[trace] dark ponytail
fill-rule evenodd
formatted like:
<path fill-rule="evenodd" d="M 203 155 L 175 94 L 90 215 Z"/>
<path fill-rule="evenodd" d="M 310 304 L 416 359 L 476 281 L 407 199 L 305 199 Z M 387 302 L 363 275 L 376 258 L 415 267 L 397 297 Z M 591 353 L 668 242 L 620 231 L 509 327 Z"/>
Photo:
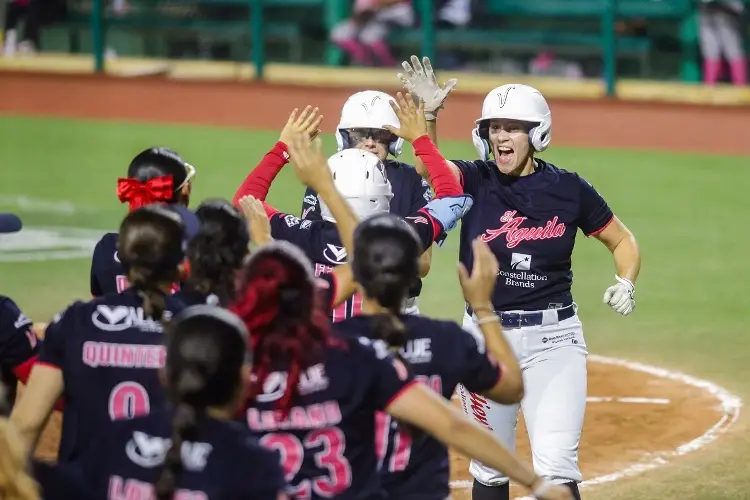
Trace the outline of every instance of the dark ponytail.
<path fill-rule="evenodd" d="M 408 366 L 400 351 L 406 344 L 408 337 L 406 328 L 399 316 L 404 303 L 408 297 L 412 283 L 418 279 L 419 259 L 422 252 L 421 243 L 417 234 L 403 219 L 389 214 L 382 214 L 363 221 L 355 230 L 355 251 L 352 260 L 352 268 L 355 280 L 363 287 L 368 298 L 374 300 L 387 311 L 373 316 L 374 329 L 390 347 L 394 355 L 399 358 Z"/>
<path fill-rule="evenodd" d="M 126 271 L 131 287 L 135 289 L 143 301 L 143 307 L 145 315 L 156 321 L 162 322 L 166 304 L 166 295 L 162 288 L 165 284 L 179 280 L 179 265 L 184 258 L 183 249 L 184 230 L 181 218 L 177 213 L 157 205 L 147 205 L 128 214 L 121 225 L 118 242 L 118 255 Z"/>
<path fill-rule="evenodd" d="M 190 265 L 190 275 L 187 281 L 187 288 L 195 290 L 205 295 L 214 294 L 222 306 L 226 306 L 234 297 L 237 271 L 241 268 L 243 261 L 247 254 L 250 240 L 246 220 L 238 210 L 227 201 L 218 199 L 203 202 L 195 212 L 201 223 L 199 233 L 189 242 L 187 254 Z"/>
<path fill-rule="evenodd" d="M 202 305 L 186 308 L 170 325 L 166 332 L 167 340 L 167 359 L 166 363 L 167 395 L 174 408 L 172 423 L 171 445 L 165 456 L 163 468 L 155 484 L 157 500 L 172 500 L 183 470 L 182 447 L 185 442 L 197 440 L 198 431 L 207 414 L 208 407 L 224 407 L 238 401 L 241 393 L 241 369 L 243 364 L 251 362 L 251 351 L 247 350 L 248 334 L 243 323 L 231 312 L 215 307 Z"/>
<path fill-rule="evenodd" d="M 376 273 L 372 280 L 366 286 L 362 284 L 369 298 L 376 300 L 383 307 L 388 311 L 372 316 L 374 330 L 380 334 L 381 339 L 387 343 L 393 355 L 399 358 L 408 368 L 408 364 L 401 354 L 401 349 L 405 347 L 408 337 L 406 327 L 399 317 L 404 302 L 408 297 L 409 287 L 402 276 L 396 273 L 384 271 Z"/>
<path fill-rule="evenodd" d="M 175 405 L 172 423 L 171 445 L 165 456 L 162 471 L 155 485 L 157 500 L 172 500 L 180 477 L 183 470 L 183 465 L 181 456 L 182 446 L 184 442 L 195 438 L 196 433 L 200 423 L 205 417 L 205 408 L 198 408 L 180 401 Z"/>

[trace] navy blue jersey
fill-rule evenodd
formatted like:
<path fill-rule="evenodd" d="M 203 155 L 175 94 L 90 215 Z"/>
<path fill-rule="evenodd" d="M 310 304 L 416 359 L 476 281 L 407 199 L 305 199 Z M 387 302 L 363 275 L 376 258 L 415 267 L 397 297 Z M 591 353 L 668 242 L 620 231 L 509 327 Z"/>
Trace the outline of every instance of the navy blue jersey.
<path fill-rule="evenodd" d="M 164 364 L 166 354 L 161 323 L 145 317 L 141 299 L 135 290 L 128 289 L 121 293 L 109 294 L 89 302 L 76 302 L 57 316 L 47 328 L 39 357 L 39 362 L 59 368 L 63 374 L 65 403 L 60 448 L 60 461 L 72 460 L 79 455 L 81 448 L 93 440 L 108 434 L 113 421 L 144 415 L 164 405 L 164 393 L 158 377 L 158 371 Z M 167 297 L 166 318 L 178 313 L 185 305 L 171 297 Z"/>
<path fill-rule="evenodd" d="M 181 447 L 183 468 L 178 480 L 175 498 L 202 500 L 277 500 L 278 493 L 285 489 L 284 475 L 278 453 L 261 446 L 248 428 L 241 423 L 208 418 L 199 425 L 194 436 Z M 140 499 L 154 498 L 154 485 L 160 475 L 165 455 L 171 443 L 173 410 L 167 408 L 139 418 L 114 423 L 108 435 L 86 451 L 80 460 L 84 476 L 92 487 L 95 498 Z"/>
<path fill-rule="evenodd" d="M 271 233 L 274 239 L 289 241 L 303 250 L 308 258 L 314 263 L 316 276 L 331 272 L 333 267 L 346 263 L 347 259 L 347 253 L 341 242 L 335 223 L 323 220 L 303 220 L 293 215 L 275 211 L 270 217 Z M 424 211 L 418 210 L 404 219 L 416 230 L 425 249 L 429 247 L 435 239 L 445 234 L 441 229 L 439 236 L 435 234 L 435 225 L 439 226 L 439 222 L 433 220 L 431 216 Z M 359 314 L 362 306 L 362 298 L 356 295 L 333 311 L 332 320 L 336 322 Z M 413 287 L 417 294 L 421 288 Z"/>
<path fill-rule="evenodd" d="M 276 366 L 265 380 L 261 392 L 246 410 L 246 418 L 249 428 L 259 434 L 262 445 L 280 452 L 287 480 L 295 499 L 322 499 L 334 496 L 340 499 L 385 499 L 377 472 L 377 459 L 375 451 L 375 412 L 384 410 L 412 382 L 403 364 L 389 356 L 386 344 L 361 337 L 357 338 L 335 339 L 342 345 L 329 347 L 322 354 L 319 362 L 302 371 L 289 415 L 282 419 L 278 418 L 277 403 L 286 391 L 287 365 Z"/>
<path fill-rule="evenodd" d="M 578 227 L 588 236 L 598 234 L 612 221 L 614 215 L 606 202 L 593 187 L 576 173 L 566 171 L 537 158 L 537 168 L 531 175 L 512 177 L 501 173 L 493 161 L 453 161 L 461 172 L 464 191 L 474 197 L 474 208 L 462 220 L 459 259 L 470 270 L 473 260 L 471 241 L 479 236 L 488 243 L 500 264 L 499 276 L 492 303 L 498 311 L 521 310 L 538 310 L 569 305 L 572 301 L 571 287 L 572 281 L 571 259 Z"/>
<path fill-rule="evenodd" d="M 41 342 L 33 329 L 33 322 L 25 315 L 21 311 L 12 299 L 5 296 L 0 295 L 0 370 L 2 381 L 7 387 L 6 398 L 10 409 L 15 400 L 18 379 L 25 383 L 38 353 Z"/>
<path fill-rule="evenodd" d="M 126 289 L 129 285 L 126 274 L 120 261 L 118 255 L 118 233 L 106 233 L 95 246 L 92 258 L 90 276 L 90 284 L 92 296 L 97 297 L 112 293 L 119 293 Z"/>
<path fill-rule="evenodd" d="M 494 387 L 499 381 L 501 374 L 500 366 L 485 350 L 484 339 L 481 334 L 475 336 L 464 330 L 454 322 L 434 320 L 422 316 L 402 315 L 401 319 L 407 329 L 408 342 L 401 352 L 415 378 L 445 398 L 450 399 L 459 383 L 465 386 L 469 391 L 481 393 Z M 449 478 L 450 473 L 448 450 L 442 443 L 429 436 L 422 436 L 415 442 L 410 431 L 396 424 L 386 413 L 377 413 L 376 418 L 376 451 L 379 459 L 383 485 L 391 499 L 408 499 L 441 500 L 450 497 Z M 335 331 L 342 335 L 354 336 L 363 335 L 373 339 L 379 338 L 380 332 L 376 331 L 371 316 L 361 316 L 336 324 Z"/>
<path fill-rule="evenodd" d="M 413 166 L 393 160 L 385 160 L 385 172 L 393 190 L 393 197 L 390 202 L 390 213 L 402 217 L 406 217 L 413 214 L 422 208 L 433 198 L 429 185 L 417 172 Z M 302 202 L 302 219 L 317 220 L 322 220 L 317 193 L 308 187 Z"/>

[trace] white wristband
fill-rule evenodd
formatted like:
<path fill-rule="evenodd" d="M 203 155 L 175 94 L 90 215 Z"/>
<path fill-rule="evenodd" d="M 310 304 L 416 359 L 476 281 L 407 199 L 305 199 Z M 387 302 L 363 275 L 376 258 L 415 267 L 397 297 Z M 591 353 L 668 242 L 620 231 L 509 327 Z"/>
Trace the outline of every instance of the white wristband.
<path fill-rule="evenodd" d="M 622 278 L 617 275 L 615 275 L 616 281 L 626 286 L 632 292 L 630 293 L 634 292 L 634 288 L 635 286 L 633 282 L 626 278 Z"/>
<path fill-rule="evenodd" d="M 532 495 L 536 498 L 540 498 L 552 488 L 553 484 L 545 479 L 542 479 L 541 483 L 537 487 L 537 488 L 532 491 Z"/>
<path fill-rule="evenodd" d="M 476 323 L 477 325 L 481 325 L 489 323 L 496 322 L 500 323 L 500 319 L 498 315 L 491 315 L 493 316 L 489 316 L 481 318 L 477 318 Z"/>

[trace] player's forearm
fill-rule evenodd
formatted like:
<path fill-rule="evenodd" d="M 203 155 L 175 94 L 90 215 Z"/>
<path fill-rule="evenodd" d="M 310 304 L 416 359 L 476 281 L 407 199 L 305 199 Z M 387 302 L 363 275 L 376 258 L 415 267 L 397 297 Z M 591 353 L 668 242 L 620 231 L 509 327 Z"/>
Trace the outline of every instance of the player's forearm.
<path fill-rule="evenodd" d="M 438 395 L 422 387 L 410 387 L 405 394 L 393 401 L 386 411 L 396 418 L 421 428 L 443 443 L 456 449 L 468 457 L 475 459 L 490 467 L 501 470 L 512 479 L 528 487 L 533 483 L 536 477 L 532 469 L 516 459 L 491 433 L 474 422 Z"/>
<path fill-rule="evenodd" d="M 27 386 L 16 404 L 11 414 L 11 420 L 18 431 L 23 445 L 28 453 L 32 453 L 35 448 L 44 426 L 52 412 L 56 402 L 62 396 L 63 388 L 62 375 L 59 369 L 37 364 L 32 371 Z"/>
<path fill-rule="evenodd" d="M 634 235 L 628 230 L 620 242 L 616 245 L 612 251 L 616 269 L 617 275 L 630 281 L 635 283 L 638 277 L 641 265 L 641 259 L 640 250 L 638 246 Z"/>
<path fill-rule="evenodd" d="M 436 198 L 463 195 L 463 189 L 448 163 L 442 155 L 433 141 L 428 135 L 417 138 L 413 143 L 415 153 L 422 162 L 429 175 L 430 181 L 434 189 Z"/>
<path fill-rule="evenodd" d="M 234 197 L 233 201 L 234 205 L 239 205 L 239 201 L 242 197 L 250 195 L 260 200 L 264 200 L 267 196 L 273 181 L 283 167 L 288 161 L 289 157 L 286 146 L 283 142 L 279 141 L 274 146 L 263 158 L 260 162 L 248 175 L 239 188 Z"/>
<path fill-rule="evenodd" d="M 431 267 L 432 253 L 432 245 L 420 256 L 419 265 L 419 274 L 420 278 L 426 277 L 429 272 Z"/>
<path fill-rule="evenodd" d="M 502 471 L 512 480 L 530 489 L 538 478 L 531 467 L 520 460 L 510 451 L 498 441 L 492 433 L 460 414 L 460 419 L 456 418 L 450 428 L 451 440 L 448 444 L 462 454 L 496 470 Z"/>
<path fill-rule="evenodd" d="M 336 189 L 332 181 L 317 190 L 319 195 L 328 207 L 336 221 L 336 227 L 343 245 L 349 256 L 354 255 L 354 232 L 359 222 L 357 216 L 348 204 Z"/>

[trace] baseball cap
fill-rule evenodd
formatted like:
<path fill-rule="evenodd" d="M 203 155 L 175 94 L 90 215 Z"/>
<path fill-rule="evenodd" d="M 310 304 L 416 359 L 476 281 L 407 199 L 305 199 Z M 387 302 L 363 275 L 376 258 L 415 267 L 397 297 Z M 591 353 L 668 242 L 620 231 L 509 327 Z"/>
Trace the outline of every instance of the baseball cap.
<path fill-rule="evenodd" d="M 14 233 L 20 231 L 22 227 L 22 223 L 19 217 L 14 214 L 8 213 L 0 213 L 0 234 L 7 233 Z"/>

